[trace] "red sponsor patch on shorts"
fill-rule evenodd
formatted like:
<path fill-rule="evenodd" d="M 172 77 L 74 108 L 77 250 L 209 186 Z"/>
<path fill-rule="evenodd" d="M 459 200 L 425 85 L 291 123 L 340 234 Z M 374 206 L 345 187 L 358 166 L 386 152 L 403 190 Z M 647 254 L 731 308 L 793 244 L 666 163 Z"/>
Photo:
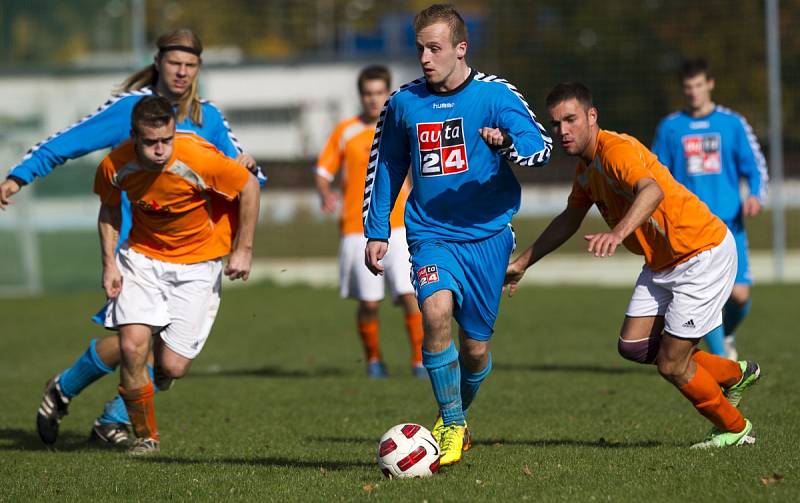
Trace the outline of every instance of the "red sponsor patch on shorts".
<path fill-rule="evenodd" d="M 439 279 L 438 269 L 436 265 L 428 265 L 420 268 L 416 271 L 418 286 L 422 287 L 428 284 L 437 282 Z"/>

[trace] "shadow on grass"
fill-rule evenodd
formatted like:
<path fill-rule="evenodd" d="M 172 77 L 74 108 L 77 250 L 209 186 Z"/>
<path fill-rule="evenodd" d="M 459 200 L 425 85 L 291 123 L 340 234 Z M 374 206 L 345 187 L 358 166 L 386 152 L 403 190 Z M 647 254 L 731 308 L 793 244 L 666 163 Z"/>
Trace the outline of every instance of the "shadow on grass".
<path fill-rule="evenodd" d="M 55 444 L 49 445 L 43 443 L 34 429 L 29 430 L 8 428 L 0 428 L 0 451 L 61 451 L 68 452 L 87 449 L 91 447 L 87 440 L 87 436 L 71 433 L 62 433 Z"/>
<path fill-rule="evenodd" d="M 207 465 L 243 465 L 270 466 L 288 468 L 308 469 L 334 471 L 355 468 L 374 468 L 375 462 L 355 461 L 315 460 L 305 460 L 280 457 L 254 457 L 250 458 L 238 457 L 208 458 L 210 459 L 156 456 L 149 458 L 142 458 L 142 461 L 164 464 Z"/>
<path fill-rule="evenodd" d="M 640 374 L 657 375 L 655 367 L 651 365 L 645 366 L 606 367 L 595 365 L 555 364 L 533 364 L 505 363 L 499 362 L 493 364 L 493 369 L 500 371 L 517 371 L 540 372 L 562 372 L 612 374 Z"/>
<path fill-rule="evenodd" d="M 292 369 L 288 369 L 275 366 L 266 366 L 258 368 L 221 369 L 217 370 L 213 369 L 194 369 L 188 374 L 188 378 L 240 377 L 277 378 L 290 378 L 299 379 L 329 377 L 338 377 L 348 374 L 343 369 L 332 367 L 323 367 L 311 370 Z"/>
<path fill-rule="evenodd" d="M 505 445 L 513 446 L 554 447 L 568 446 L 598 448 L 618 449 L 623 448 L 650 448 L 668 445 L 658 441 L 647 440 L 643 441 L 627 442 L 609 441 L 602 437 L 596 440 L 558 439 L 518 439 L 510 440 L 499 438 L 473 441 L 473 446 L 482 446 L 501 447 Z M 327 443 L 344 443 L 355 444 L 359 443 L 370 444 L 376 444 L 379 439 L 363 437 L 307 437 L 308 441 Z"/>

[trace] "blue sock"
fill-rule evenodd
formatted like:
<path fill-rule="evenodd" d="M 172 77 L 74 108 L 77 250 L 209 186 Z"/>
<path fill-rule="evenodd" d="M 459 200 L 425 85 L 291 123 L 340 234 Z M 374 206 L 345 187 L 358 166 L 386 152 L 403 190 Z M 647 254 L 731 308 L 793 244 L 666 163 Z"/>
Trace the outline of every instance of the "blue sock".
<path fill-rule="evenodd" d="M 423 349 L 422 353 L 424 366 L 427 370 L 430 378 L 434 394 L 437 401 L 442 418 L 445 425 L 457 424 L 461 425 L 465 424 L 460 393 L 460 368 L 458 362 L 458 352 L 453 341 L 450 346 L 442 352 L 430 353 Z"/>
<path fill-rule="evenodd" d="M 105 404 L 104 410 L 102 414 L 97 420 L 102 424 L 117 423 L 130 424 L 130 421 L 124 401 L 119 393 L 115 398 Z M 147 365 L 148 372 L 150 376 L 151 381 L 153 381 L 153 368 L 149 365 Z M 154 389 L 157 390 L 154 383 Z"/>
<path fill-rule="evenodd" d="M 720 325 L 704 336 L 707 345 L 710 352 L 715 355 L 725 357 L 726 354 L 724 346 L 724 334 L 723 325 Z"/>
<path fill-rule="evenodd" d="M 492 367 L 492 355 L 489 353 L 487 365 L 481 370 L 475 373 L 466 368 L 460 360 L 461 382 L 461 390 L 462 408 L 465 414 L 467 410 L 473 401 L 482 383 L 491 371 Z"/>
<path fill-rule="evenodd" d="M 101 377 L 115 370 L 107 366 L 98 356 L 96 350 L 96 340 L 92 340 L 88 349 L 77 359 L 73 365 L 62 372 L 59 379 L 59 383 L 63 394 L 69 398 L 77 396 L 82 390 Z"/>
<path fill-rule="evenodd" d="M 735 334 L 736 329 L 748 314 L 752 303 L 752 299 L 749 299 L 744 305 L 740 305 L 731 299 L 729 299 L 726 304 L 723 311 L 723 319 L 724 333 L 726 336 Z"/>

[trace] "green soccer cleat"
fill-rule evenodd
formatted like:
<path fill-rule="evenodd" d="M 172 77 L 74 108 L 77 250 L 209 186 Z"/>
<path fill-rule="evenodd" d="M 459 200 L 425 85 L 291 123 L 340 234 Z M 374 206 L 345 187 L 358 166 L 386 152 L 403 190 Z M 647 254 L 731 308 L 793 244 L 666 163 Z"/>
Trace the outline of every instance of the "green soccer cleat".
<path fill-rule="evenodd" d="M 693 449 L 702 449 L 717 448 L 754 444 L 756 440 L 753 430 L 753 425 L 749 420 L 745 419 L 745 427 L 742 431 L 737 433 L 731 432 L 720 432 L 715 430 L 703 441 L 695 444 L 690 447 Z"/>
<path fill-rule="evenodd" d="M 742 397 L 742 393 L 748 388 L 756 384 L 760 378 L 760 367 L 756 362 L 752 361 L 738 361 L 742 372 L 742 378 L 734 385 L 724 390 L 724 393 L 728 400 L 734 407 L 738 407 Z"/>

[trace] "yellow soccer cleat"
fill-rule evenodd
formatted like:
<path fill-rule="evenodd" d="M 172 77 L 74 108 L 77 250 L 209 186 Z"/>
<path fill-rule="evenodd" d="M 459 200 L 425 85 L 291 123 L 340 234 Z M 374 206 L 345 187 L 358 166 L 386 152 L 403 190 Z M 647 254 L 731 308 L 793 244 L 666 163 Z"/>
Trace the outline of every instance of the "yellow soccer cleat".
<path fill-rule="evenodd" d="M 454 464 L 460 461 L 462 457 L 462 453 L 464 449 L 464 442 L 466 427 L 454 424 L 447 426 L 443 426 L 441 430 L 441 440 L 437 439 L 439 443 L 441 453 L 440 460 L 440 466 L 446 466 Z"/>
<path fill-rule="evenodd" d="M 444 430 L 444 424 L 441 415 L 437 415 L 437 417 L 431 430 L 432 435 L 441 445 L 442 437 L 442 433 Z M 471 433 L 467 424 L 465 420 L 464 429 L 464 435 L 462 447 L 462 451 L 466 451 L 470 449 L 472 444 Z"/>

